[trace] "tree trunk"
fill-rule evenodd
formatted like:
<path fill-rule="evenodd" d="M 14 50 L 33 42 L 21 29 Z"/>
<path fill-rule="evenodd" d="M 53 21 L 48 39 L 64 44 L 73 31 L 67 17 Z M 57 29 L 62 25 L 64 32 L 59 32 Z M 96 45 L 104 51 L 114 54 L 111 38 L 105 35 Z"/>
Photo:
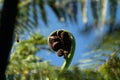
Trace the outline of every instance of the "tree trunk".
<path fill-rule="evenodd" d="M 13 1 L 9 0 L 4 0 L 4 3 L 1 15 L 0 24 L 0 79 L 2 80 L 6 80 L 5 77 L 5 72 L 8 62 L 9 55 L 11 48 L 13 40 L 12 41 L 14 28 L 17 12 L 17 10 L 18 0 L 11 0 Z"/>

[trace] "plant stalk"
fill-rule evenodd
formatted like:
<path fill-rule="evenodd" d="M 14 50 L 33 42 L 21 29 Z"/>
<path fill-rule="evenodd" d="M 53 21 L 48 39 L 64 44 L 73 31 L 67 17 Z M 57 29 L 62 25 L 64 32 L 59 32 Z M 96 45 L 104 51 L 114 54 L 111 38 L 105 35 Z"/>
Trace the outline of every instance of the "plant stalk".
<path fill-rule="evenodd" d="M 61 68 L 61 70 L 63 70 L 68 69 L 69 65 L 70 65 L 74 55 L 75 47 L 76 45 L 74 36 L 69 32 L 68 31 L 69 35 L 70 37 L 71 35 L 72 43 L 71 50 L 68 56 L 65 60 Z"/>

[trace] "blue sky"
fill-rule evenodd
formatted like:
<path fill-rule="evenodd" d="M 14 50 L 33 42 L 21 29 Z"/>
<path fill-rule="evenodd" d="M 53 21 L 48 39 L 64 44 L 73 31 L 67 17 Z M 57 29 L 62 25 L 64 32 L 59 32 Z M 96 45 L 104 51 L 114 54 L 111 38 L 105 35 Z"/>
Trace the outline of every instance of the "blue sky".
<path fill-rule="evenodd" d="M 76 64 L 78 63 L 80 59 L 84 59 L 86 57 L 81 56 L 85 53 L 90 51 L 91 49 L 89 48 L 90 44 L 91 46 L 94 41 L 95 43 L 96 38 L 100 36 L 100 35 L 95 28 L 90 32 L 86 34 L 82 33 L 79 32 L 82 31 L 84 28 L 84 24 L 82 20 L 82 17 L 80 12 L 78 12 L 79 16 L 78 14 L 78 24 L 73 23 L 68 20 L 67 23 L 63 23 L 58 21 L 58 20 L 52 11 L 48 6 L 46 6 L 46 10 L 48 14 L 47 13 L 48 17 L 48 21 L 49 25 L 47 28 L 46 25 L 44 23 L 40 23 L 40 24 L 38 28 L 42 34 L 46 36 L 47 37 L 48 37 L 50 33 L 58 29 L 63 29 L 67 30 L 73 34 L 76 40 L 76 47 L 75 54 L 73 58 L 73 60 L 71 64 L 72 65 Z M 36 54 L 46 60 L 49 60 L 50 61 L 52 65 L 61 66 L 63 64 L 64 60 L 64 58 L 62 57 L 58 57 L 55 53 L 53 54 L 43 50 L 39 52 Z M 92 24 L 93 22 L 93 20 L 91 16 L 93 15 L 89 14 L 88 17 L 89 24 Z M 89 9 L 87 10 L 89 10 L 88 13 L 91 13 Z M 90 5 L 87 6 L 90 7 Z M 79 7 L 78 9 L 80 9 Z"/>

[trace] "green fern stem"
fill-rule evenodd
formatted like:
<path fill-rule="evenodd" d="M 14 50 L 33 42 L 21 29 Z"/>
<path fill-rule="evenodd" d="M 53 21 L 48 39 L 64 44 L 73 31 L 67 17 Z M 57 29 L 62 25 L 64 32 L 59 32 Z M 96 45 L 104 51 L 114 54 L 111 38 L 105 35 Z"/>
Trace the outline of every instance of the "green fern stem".
<path fill-rule="evenodd" d="M 61 70 L 63 70 L 68 69 L 68 68 L 72 61 L 74 55 L 75 49 L 76 44 L 74 36 L 70 33 L 71 32 L 65 31 L 68 32 L 70 37 L 71 37 L 72 41 L 71 51 L 70 52 L 68 56 L 65 60 L 61 68 Z"/>

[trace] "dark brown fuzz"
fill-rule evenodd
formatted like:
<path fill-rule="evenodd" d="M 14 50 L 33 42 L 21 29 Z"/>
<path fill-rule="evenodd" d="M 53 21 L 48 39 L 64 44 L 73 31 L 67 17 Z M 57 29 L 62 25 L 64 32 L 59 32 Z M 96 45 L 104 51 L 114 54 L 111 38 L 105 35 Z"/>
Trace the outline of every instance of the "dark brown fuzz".
<path fill-rule="evenodd" d="M 49 36 L 57 36 L 57 31 L 56 31 Z"/>
<path fill-rule="evenodd" d="M 61 34 L 61 38 L 64 45 L 63 49 L 69 52 L 71 48 L 71 41 L 70 37 L 67 32 L 62 32 Z"/>
<path fill-rule="evenodd" d="M 70 37 L 67 31 L 66 33 L 64 30 L 60 30 L 58 31 L 54 31 L 56 32 L 52 33 L 48 39 L 49 42 L 48 43 L 51 48 L 55 51 L 57 52 L 57 54 L 59 57 L 64 56 L 65 60 L 70 52 L 71 48 L 71 44 L 72 42 Z"/>
<path fill-rule="evenodd" d="M 60 48 L 57 52 L 57 55 L 60 57 L 64 55 L 64 51 L 61 49 Z"/>
<path fill-rule="evenodd" d="M 57 31 L 57 37 L 58 35 L 60 39 L 61 37 L 61 33 L 64 31 L 60 30 L 62 31 Z"/>
<path fill-rule="evenodd" d="M 49 43 L 48 43 L 51 48 L 56 51 L 61 48 L 61 40 L 56 36 L 50 36 L 49 39 Z"/>
<path fill-rule="evenodd" d="M 62 49 L 62 45 L 61 42 L 54 42 L 52 46 L 52 48 L 54 51 L 58 51 L 61 47 Z"/>
<path fill-rule="evenodd" d="M 68 56 L 69 52 L 68 51 L 64 51 L 64 58 L 66 59 Z"/>

